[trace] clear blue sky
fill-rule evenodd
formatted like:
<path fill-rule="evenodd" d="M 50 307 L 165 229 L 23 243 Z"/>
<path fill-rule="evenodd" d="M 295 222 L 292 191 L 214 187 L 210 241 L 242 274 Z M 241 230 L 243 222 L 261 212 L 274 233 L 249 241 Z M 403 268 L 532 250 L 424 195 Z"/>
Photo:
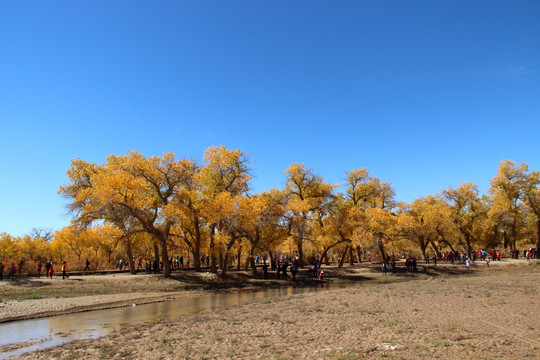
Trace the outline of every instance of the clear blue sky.
<path fill-rule="evenodd" d="M 10 1 L 0 0 L 0 231 L 22 236 L 35 226 L 58 229 L 69 223 L 64 200 L 57 195 L 58 187 L 67 181 L 65 172 L 75 157 L 102 164 L 110 153 L 123 154 L 129 149 L 155 156 L 170 150 L 179 157 L 201 158 L 205 149 L 214 144 L 240 149 L 252 159 L 255 177 L 252 184 L 254 192 L 284 185 L 283 171 L 293 162 L 305 163 L 330 182 L 337 183 L 345 171 L 365 166 L 373 175 L 393 184 L 399 201 L 410 201 L 471 180 L 485 193 L 501 159 L 526 162 L 532 170 L 540 170 L 540 1 L 528 1 L 217 1 Z"/>

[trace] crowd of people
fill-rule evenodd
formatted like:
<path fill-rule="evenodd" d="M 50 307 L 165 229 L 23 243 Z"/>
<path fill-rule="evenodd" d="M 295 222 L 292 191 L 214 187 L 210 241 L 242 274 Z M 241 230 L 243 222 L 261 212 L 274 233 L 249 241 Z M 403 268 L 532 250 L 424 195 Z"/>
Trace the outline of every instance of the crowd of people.
<path fill-rule="evenodd" d="M 467 270 L 478 261 L 483 261 L 488 269 L 491 261 L 501 261 L 501 250 L 493 249 L 489 250 L 479 249 L 472 252 L 469 258 L 464 248 L 462 251 L 442 251 L 439 258 L 434 252 L 432 256 L 426 253 L 426 263 L 433 261 L 435 268 L 438 260 L 451 264 L 457 263 L 466 265 Z M 254 258 L 256 266 L 262 266 L 262 279 L 268 279 L 269 268 L 276 273 L 276 278 L 286 280 L 290 277 L 294 282 L 301 268 L 298 254 L 291 258 L 287 254 L 283 254 L 267 262 L 267 257 L 258 255 Z M 147 274 L 163 272 L 164 263 L 162 258 L 154 258 L 149 261 L 140 256 L 136 259 L 132 258 L 133 264 L 138 271 L 144 270 Z M 4 271 L 8 279 L 14 279 L 17 273 L 21 274 L 24 263 L 22 259 L 18 264 L 12 263 L 7 267 L 0 261 L 0 280 L 4 280 Z M 325 273 L 319 269 L 320 259 L 313 256 L 306 272 L 308 279 L 324 279 Z M 44 269 L 46 277 L 52 279 L 55 272 L 52 258 L 44 264 L 39 260 L 35 266 L 35 277 L 40 278 Z M 171 270 L 190 269 L 190 256 L 183 257 L 179 255 L 168 259 Z M 396 270 L 396 259 L 394 253 L 387 255 L 382 263 L 381 270 L 382 274 L 386 274 L 389 270 L 394 274 Z M 416 258 L 410 255 L 406 256 L 404 252 L 401 257 L 404 261 L 406 273 L 414 273 L 418 271 Z M 538 251 L 535 247 L 523 250 L 523 257 L 527 260 L 538 259 Z M 67 260 L 61 260 L 60 265 L 62 279 L 69 279 Z M 201 255 L 200 260 L 201 267 L 210 268 L 210 255 Z M 129 266 L 128 261 L 121 257 L 118 261 L 118 269 L 122 270 Z M 87 257 L 84 262 L 84 272 L 91 271 L 90 262 Z M 519 251 L 511 249 L 509 253 L 511 258 L 518 258 Z M 368 259 L 371 263 L 371 254 Z"/>
<path fill-rule="evenodd" d="M 277 279 L 281 279 L 285 280 L 290 277 L 294 282 L 300 268 L 300 264 L 298 254 L 291 258 L 287 254 L 283 254 L 272 261 L 268 261 L 266 256 L 255 256 L 255 262 L 256 266 L 261 266 L 262 272 L 262 279 L 268 279 L 268 275 L 269 271 L 275 271 Z M 144 269 L 147 274 L 163 272 L 164 263 L 162 258 L 154 258 L 149 261 L 145 261 L 140 256 L 137 260 L 133 258 L 133 263 L 136 264 L 136 270 Z M 189 255 L 185 256 L 170 257 L 169 262 L 172 270 L 176 270 L 189 269 L 190 261 Z M 312 258 L 311 265 L 306 273 L 310 279 L 317 279 L 322 280 L 324 277 L 324 271 L 319 271 L 318 266 L 319 262 L 319 258 Z M 200 259 L 201 266 L 208 269 L 210 266 L 210 255 L 203 255 Z M 129 264 L 123 258 L 119 260 L 118 269 L 121 270 Z M 143 267 L 143 260 L 145 263 Z"/>
<path fill-rule="evenodd" d="M 44 264 L 39 260 L 36 264 L 35 278 L 41 278 L 42 272 L 44 268 L 45 274 L 48 279 L 52 279 L 55 272 L 52 259 L 51 259 Z M 25 261 L 21 260 L 18 265 L 18 269 L 14 262 L 8 267 L 6 275 L 7 279 L 14 279 L 18 271 L 22 276 L 22 272 L 21 270 Z M 61 264 L 62 278 L 64 279 L 69 278 L 68 269 L 66 260 L 62 260 Z M 4 264 L 0 261 L 0 280 L 3 280 L 4 276 Z"/>

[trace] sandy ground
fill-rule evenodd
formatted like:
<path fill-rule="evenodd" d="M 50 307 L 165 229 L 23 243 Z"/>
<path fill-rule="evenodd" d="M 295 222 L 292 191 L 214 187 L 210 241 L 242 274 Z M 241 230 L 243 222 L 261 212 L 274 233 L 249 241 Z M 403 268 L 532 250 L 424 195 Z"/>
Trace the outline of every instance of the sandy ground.
<path fill-rule="evenodd" d="M 361 286 L 260 301 L 228 308 L 211 313 L 140 325 L 98 340 L 77 341 L 40 352 L 24 355 L 23 359 L 92 359 L 97 358 L 132 359 L 306 359 L 310 358 L 331 359 L 376 359 L 380 358 L 401 359 L 540 359 L 540 318 L 535 314 L 540 305 L 540 265 L 511 261 L 493 264 L 489 271 L 479 266 L 468 274 L 461 268 L 450 266 L 433 269 L 426 274 L 390 274 L 385 276 L 374 272 L 375 267 L 337 270 L 342 278 L 368 280 Z M 167 296 L 181 296 L 188 291 L 176 289 Z M 121 294 L 100 297 L 103 304 Z M 156 293 L 140 296 L 150 300 Z M 24 300 L 19 302 L 24 304 L 41 300 Z M 164 286 L 171 289 L 172 285 L 165 279 Z"/>

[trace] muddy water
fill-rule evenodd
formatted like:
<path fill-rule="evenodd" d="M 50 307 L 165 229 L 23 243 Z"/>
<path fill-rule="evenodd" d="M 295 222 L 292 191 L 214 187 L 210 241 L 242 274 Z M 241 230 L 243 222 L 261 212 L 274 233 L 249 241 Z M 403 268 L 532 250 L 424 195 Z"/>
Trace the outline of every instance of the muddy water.
<path fill-rule="evenodd" d="M 121 308 L 86 312 L 39 319 L 0 324 L 0 359 L 9 359 L 23 354 L 58 345 L 75 340 L 101 337 L 135 324 L 172 318 L 177 318 L 212 311 L 234 305 L 239 305 L 255 301 L 312 292 L 335 289 L 344 286 L 334 286 L 330 284 L 320 284 L 316 286 L 289 287 L 274 288 L 252 291 L 237 291 L 229 293 L 213 293 L 194 298 L 182 299 L 158 303 Z M 3 345 L 5 350 L 1 353 Z"/>

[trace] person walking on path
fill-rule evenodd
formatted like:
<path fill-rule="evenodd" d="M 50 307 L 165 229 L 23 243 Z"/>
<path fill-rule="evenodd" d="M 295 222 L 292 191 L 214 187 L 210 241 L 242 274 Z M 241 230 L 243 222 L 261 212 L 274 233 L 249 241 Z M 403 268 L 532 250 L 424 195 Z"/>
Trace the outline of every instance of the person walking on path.
<path fill-rule="evenodd" d="M 86 270 L 90 271 L 89 265 L 90 265 L 89 259 L 87 257 L 85 260 L 85 265 L 84 272 L 88 271 Z"/>
<path fill-rule="evenodd" d="M 68 278 L 69 280 L 69 275 L 67 273 L 68 269 L 67 268 L 67 262 L 64 260 L 62 263 L 62 268 L 61 266 L 62 273 L 62 277 L 63 275 L 62 279 Z"/>

